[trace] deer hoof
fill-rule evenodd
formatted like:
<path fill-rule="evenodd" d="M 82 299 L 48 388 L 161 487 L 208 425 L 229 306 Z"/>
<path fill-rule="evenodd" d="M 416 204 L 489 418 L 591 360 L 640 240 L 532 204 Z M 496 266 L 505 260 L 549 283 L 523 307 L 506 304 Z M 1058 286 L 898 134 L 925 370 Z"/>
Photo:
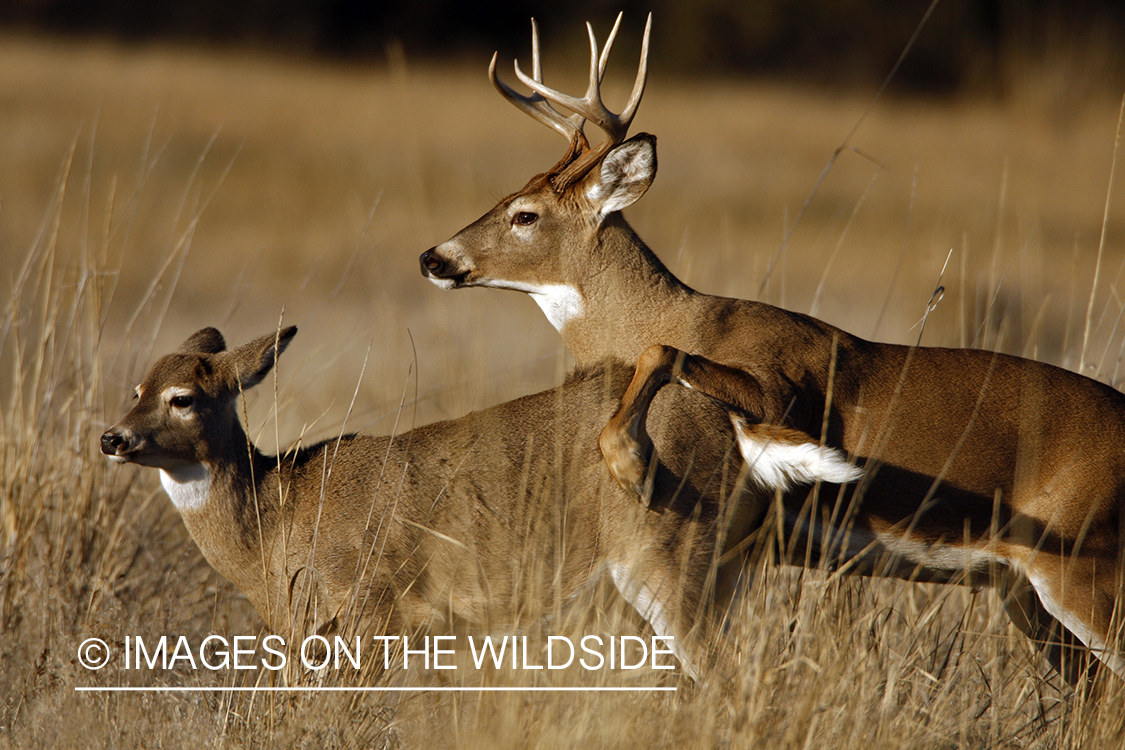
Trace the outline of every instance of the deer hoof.
<path fill-rule="evenodd" d="M 655 466 L 656 459 L 654 450 L 650 446 L 648 450 L 626 433 L 607 426 L 600 435 L 599 442 L 603 455 L 611 473 L 619 485 L 634 499 L 647 505 L 651 502 L 653 472 L 650 467 Z"/>

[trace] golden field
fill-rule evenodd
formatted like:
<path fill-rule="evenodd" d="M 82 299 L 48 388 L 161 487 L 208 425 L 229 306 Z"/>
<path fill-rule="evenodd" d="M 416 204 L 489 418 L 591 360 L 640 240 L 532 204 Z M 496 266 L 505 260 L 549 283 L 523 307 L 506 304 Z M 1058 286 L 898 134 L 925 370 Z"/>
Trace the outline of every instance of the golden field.
<path fill-rule="evenodd" d="M 685 678 L 600 674 L 598 686 L 672 685 L 677 693 L 232 695 L 219 693 L 93 695 L 73 691 L 87 685 L 248 685 L 255 678 L 229 673 L 86 671 L 76 663 L 77 646 L 89 636 L 257 634 L 262 626 L 248 603 L 205 564 L 151 472 L 108 466 L 96 438 L 126 410 L 132 387 L 150 363 L 202 326 L 215 325 L 235 344 L 272 330 L 282 318 L 302 330 L 280 363 L 280 391 L 249 396 L 250 431 L 264 449 L 353 430 L 386 432 L 461 414 L 558 384 L 569 366 L 557 335 L 529 299 L 511 293 L 442 291 L 420 278 L 416 256 L 470 222 L 562 154 L 563 142 L 500 100 L 485 78 L 485 64 L 437 69 L 392 53 L 383 65 L 357 66 L 221 52 L 0 37 L 0 362 L 0 686 L 0 747 L 771 747 L 786 748 L 1117 747 L 1125 744 L 1122 686 L 1107 680 L 1094 700 L 1070 693 L 1007 621 L 994 594 L 960 588 L 850 579 L 763 564 L 744 594 L 732 633 L 742 661 L 727 680 L 696 686 Z M 924 344 L 995 348 L 1052 362 L 1117 385 L 1121 379 L 1125 203 L 1111 184 L 1121 91 L 1064 69 L 1030 72 L 1003 102 L 883 98 L 754 82 L 667 79 L 654 73 L 634 128 L 658 134 L 661 163 L 655 186 L 627 217 L 676 275 L 703 291 L 759 299 L 817 315 L 865 337 L 913 343 L 936 286 L 944 287 L 921 335 Z M 583 55 L 546 51 L 551 83 L 580 89 Z M 592 604 L 587 620 L 610 633 L 643 632 L 618 607 Z M 619 101 L 630 81 L 634 39 L 620 41 L 608 101 Z M 587 676 L 567 673 L 549 684 L 584 685 Z"/>

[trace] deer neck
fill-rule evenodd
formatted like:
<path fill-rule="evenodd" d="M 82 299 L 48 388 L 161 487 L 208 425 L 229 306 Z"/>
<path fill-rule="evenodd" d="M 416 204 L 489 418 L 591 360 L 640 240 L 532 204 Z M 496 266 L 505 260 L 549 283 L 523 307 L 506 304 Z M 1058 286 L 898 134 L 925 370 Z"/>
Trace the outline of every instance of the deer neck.
<path fill-rule="evenodd" d="M 162 485 L 180 513 L 189 532 L 210 564 L 223 575 L 249 594 L 261 587 L 261 540 L 270 538 L 276 521 L 276 498 L 265 489 L 270 485 L 269 478 L 277 471 L 270 458 L 260 453 L 248 440 L 238 425 L 224 441 L 227 449 L 221 459 L 211 458 L 176 469 L 160 469 Z"/>
<path fill-rule="evenodd" d="M 632 363 L 649 346 L 655 343 L 676 343 L 668 339 L 683 321 L 684 311 L 689 301 L 696 293 L 672 274 L 623 220 L 615 221 L 611 217 L 599 235 L 593 263 L 587 261 L 571 275 L 577 281 L 570 287 L 575 290 L 582 311 L 567 320 L 560 330 L 568 349 L 579 366 L 591 365 L 611 355 Z"/>

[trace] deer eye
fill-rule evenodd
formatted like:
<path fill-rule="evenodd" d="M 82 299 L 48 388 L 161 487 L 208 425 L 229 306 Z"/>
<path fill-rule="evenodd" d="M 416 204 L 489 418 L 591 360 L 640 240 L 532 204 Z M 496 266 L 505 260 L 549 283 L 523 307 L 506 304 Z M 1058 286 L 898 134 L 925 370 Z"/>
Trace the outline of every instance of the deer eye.
<path fill-rule="evenodd" d="M 194 400 L 193 396 L 189 394 L 179 394 L 172 397 L 169 402 L 173 407 L 183 409 L 188 408 L 193 405 Z"/>
<path fill-rule="evenodd" d="M 526 211 L 521 211 L 516 214 L 513 219 L 513 225 L 528 226 L 536 222 L 539 217 L 537 213 Z"/>

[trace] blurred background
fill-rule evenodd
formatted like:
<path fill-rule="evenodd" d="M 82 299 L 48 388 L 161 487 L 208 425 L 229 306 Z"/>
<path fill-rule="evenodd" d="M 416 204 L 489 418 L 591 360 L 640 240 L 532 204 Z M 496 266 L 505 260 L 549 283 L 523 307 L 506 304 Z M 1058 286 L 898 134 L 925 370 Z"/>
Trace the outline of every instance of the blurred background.
<path fill-rule="evenodd" d="M 584 90 L 588 60 L 584 20 L 604 39 L 619 9 L 626 12 L 604 86 L 609 107 L 619 109 L 632 84 L 646 11 L 654 11 L 650 82 L 632 129 L 659 136 L 659 175 L 647 195 L 625 212 L 633 227 L 680 278 L 701 291 L 757 299 L 816 315 L 862 336 L 901 343 L 978 347 L 1032 356 L 1122 386 L 1125 345 L 1125 217 L 1118 138 L 1125 81 L 1125 5 L 1045 0 L 810 0 L 499 4 L 124 0 L 0 0 L 0 654 L 0 747 L 480 747 L 579 746 L 700 747 L 1120 747 L 1119 689 L 1085 702 L 1059 690 L 1028 642 L 1005 624 L 1000 598 L 963 587 L 904 586 L 767 568 L 745 596 L 746 664 L 733 691 L 725 683 L 660 699 L 411 697 L 401 701 L 296 701 L 95 699 L 72 688 L 91 684 L 204 684 L 261 677 L 105 670 L 96 678 L 73 661 L 79 643 L 91 635 L 250 633 L 261 627 L 249 604 L 205 563 L 151 470 L 109 465 L 97 450 L 98 435 L 123 415 L 146 368 L 202 326 L 218 326 L 233 345 L 291 323 L 301 329 L 271 378 L 247 395 L 249 430 L 264 450 L 360 430 L 384 433 L 464 413 L 558 384 L 570 364 L 556 332 L 526 295 L 492 290 L 442 291 L 420 277 L 417 255 L 464 227 L 562 156 L 564 142 L 499 98 L 485 76 L 494 49 L 509 81 L 512 57 L 530 62 L 530 15 L 539 19 L 546 82 L 569 92 Z"/>
<path fill-rule="evenodd" d="M 237 4 L 212 0 L 7 0 L 0 12 L 0 22 L 16 28 L 77 36 L 98 34 L 133 43 L 158 40 L 252 48 L 365 61 L 379 58 L 388 47 L 401 47 L 409 56 L 436 60 L 475 59 L 496 49 L 510 57 L 525 48 L 510 32 L 531 15 L 540 21 L 546 39 L 568 46 L 580 45 L 584 37 L 575 19 L 605 19 L 620 11 L 636 19 L 651 11 L 660 20 L 654 61 L 660 69 L 688 76 L 766 76 L 839 85 L 880 81 L 887 74 L 929 3 L 895 0 L 741 0 L 705 0 L 689 3 L 668 0 L 611 2 L 596 0 L 469 3 L 450 0 L 419 0 L 409 3 L 334 0 L 330 2 L 251 0 Z M 1001 74 L 1013 56 L 1037 58 L 1074 49 L 1111 56 L 1121 47 L 1125 8 L 1112 0 L 942 0 L 893 83 L 901 91 L 958 91 L 968 87 L 994 92 L 1002 90 Z"/>
<path fill-rule="evenodd" d="M 632 83 L 646 11 L 654 12 L 650 83 L 633 129 L 659 136 L 660 172 L 651 193 L 626 212 L 632 224 L 676 274 L 700 290 L 762 300 L 813 313 L 863 336 L 912 343 L 932 299 L 922 343 L 993 348 L 1037 357 L 1117 383 L 1122 348 L 1120 282 L 1124 207 L 1110 187 L 1120 98 L 1125 90 L 1125 10 L 1120 3 L 992 0 L 818 2 L 540 3 L 191 2 L 112 0 L 5 0 L 0 6 L 0 288 L 12 321 L 35 307 L 34 282 L 102 294 L 97 332 L 109 375 L 106 389 L 125 400 L 146 365 L 203 325 L 217 325 L 236 343 L 272 329 L 281 318 L 302 328 L 282 367 L 283 444 L 301 433 L 321 437 L 346 428 L 381 431 L 445 418 L 554 385 L 570 365 L 555 332 L 525 295 L 487 290 L 443 292 L 420 278 L 417 254 L 453 234 L 562 155 L 564 143 L 496 96 L 485 75 L 494 49 L 509 80 L 512 58 L 530 59 L 529 16 L 540 22 L 546 80 L 565 90 L 582 91 L 586 74 L 585 20 L 604 39 L 618 10 L 626 11 L 606 82 L 607 102 L 619 107 Z"/>

